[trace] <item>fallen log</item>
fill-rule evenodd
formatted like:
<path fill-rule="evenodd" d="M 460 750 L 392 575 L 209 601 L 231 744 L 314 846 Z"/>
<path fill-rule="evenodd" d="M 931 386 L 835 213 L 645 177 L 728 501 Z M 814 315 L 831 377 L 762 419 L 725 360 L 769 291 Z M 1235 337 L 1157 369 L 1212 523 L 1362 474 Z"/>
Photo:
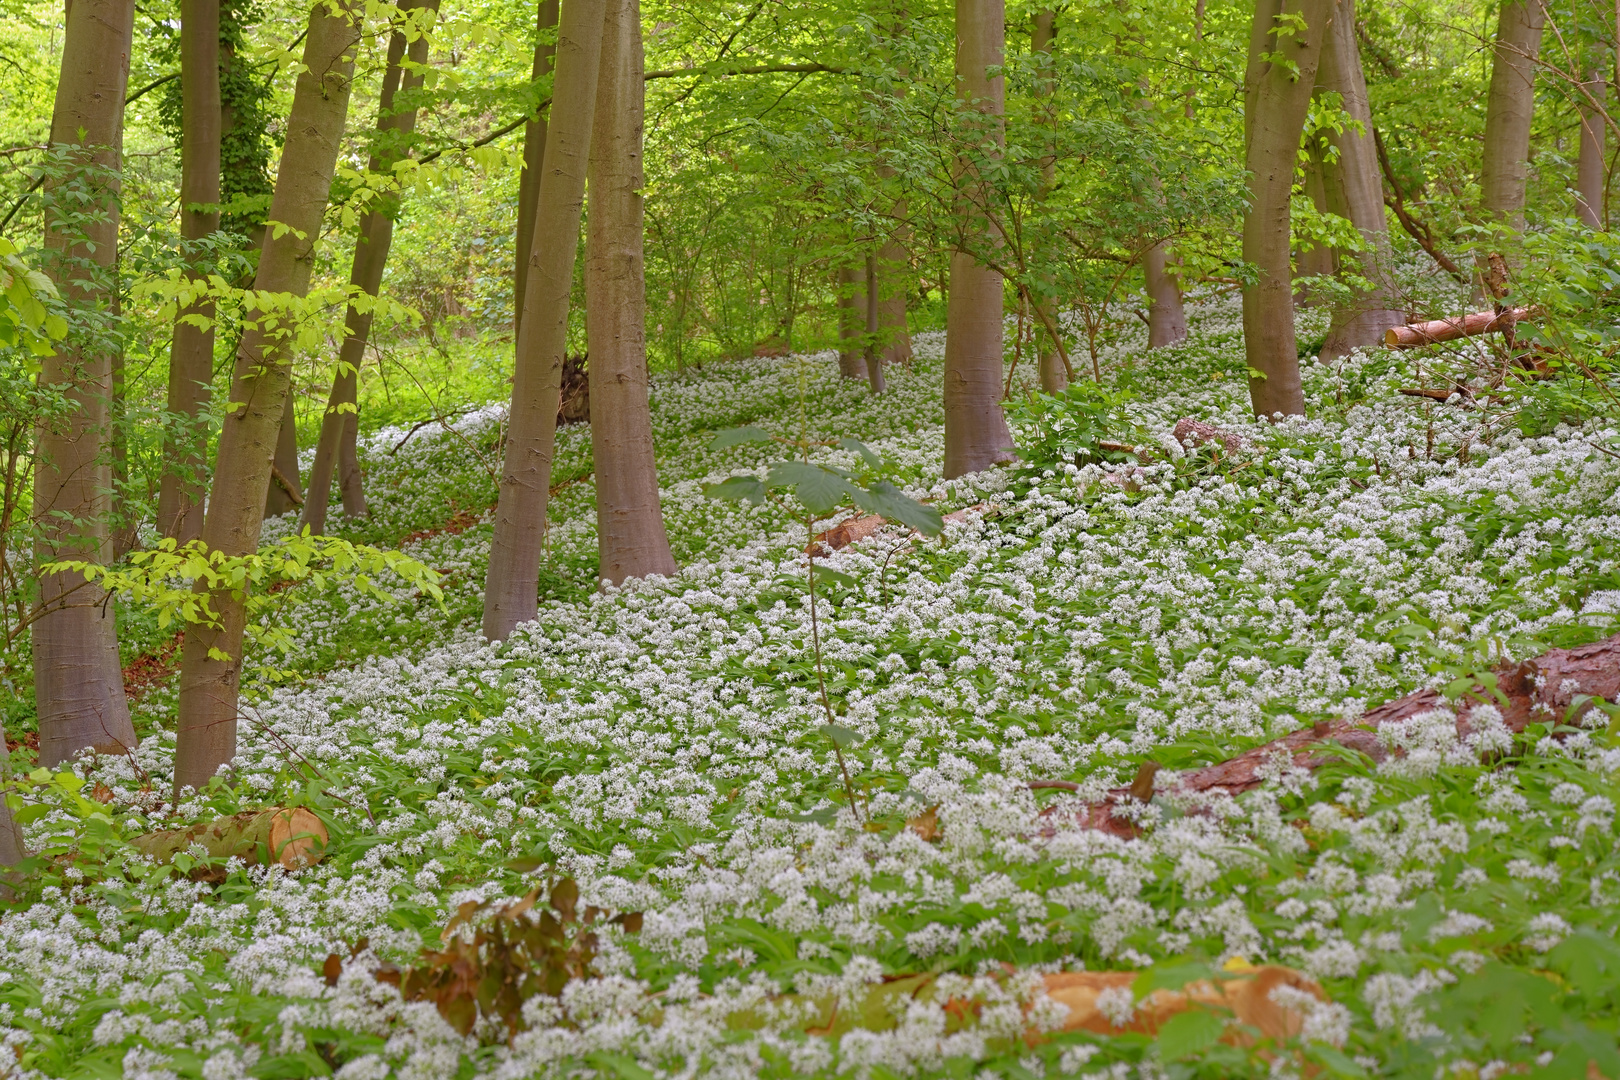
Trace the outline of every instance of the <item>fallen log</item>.
<path fill-rule="evenodd" d="M 221 859 L 235 856 L 250 866 L 278 864 L 290 871 L 318 863 L 324 855 L 329 839 L 328 830 L 317 815 L 304 808 L 270 808 L 197 823 L 185 828 L 153 832 L 131 839 L 130 844 L 162 865 L 172 863 L 176 855 L 187 851 L 195 844 L 201 844 L 210 857 Z"/>
<path fill-rule="evenodd" d="M 1556 649 L 1517 665 L 1502 665 L 1494 672 L 1500 699 L 1479 683 L 1466 692 L 1455 713 L 1459 740 L 1473 733 L 1468 706 L 1489 703 L 1497 707 L 1508 730 L 1517 736 L 1533 721 L 1575 722 L 1595 708 L 1589 699 L 1620 700 L 1620 633 L 1598 642 L 1572 649 Z M 1400 755 L 1380 738 L 1378 729 L 1453 705 L 1438 691 L 1426 688 L 1388 702 L 1357 718 L 1320 722 L 1247 751 L 1221 763 L 1184 772 L 1158 787 L 1159 794 L 1187 796 L 1220 791 L 1234 796 L 1260 786 L 1282 760 L 1299 769 L 1313 770 L 1338 758 L 1324 749 L 1328 743 L 1364 754 L 1376 763 Z M 1130 839 L 1140 834 L 1131 809 L 1141 804 L 1141 783 L 1111 789 L 1100 802 L 1084 806 L 1075 817 L 1082 826 Z M 1050 821 L 1059 813 L 1074 815 L 1075 809 L 1052 806 L 1039 815 Z"/>
<path fill-rule="evenodd" d="M 872 536 L 890 523 L 880 515 L 868 515 L 849 519 L 817 535 L 806 549 L 807 554 L 814 556 L 825 554 L 823 548 L 835 551 Z M 970 512 L 983 512 L 987 507 L 982 503 L 945 514 L 942 519 L 945 524 L 962 523 Z"/>
<path fill-rule="evenodd" d="M 1192 449 L 1200 445 L 1213 442 L 1222 445 L 1228 452 L 1236 453 L 1246 445 L 1243 437 L 1189 417 L 1184 417 L 1178 421 L 1172 431 L 1172 437 L 1185 449 Z"/>
<path fill-rule="evenodd" d="M 1541 312 L 1532 306 L 1501 312 L 1488 311 L 1471 313 L 1461 318 L 1435 320 L 1388 328 L 1385 333 L 1385 345 L 1394 348 L 1412 348 L 1507 330 L 1518 322 L 1536 317 Z"/>

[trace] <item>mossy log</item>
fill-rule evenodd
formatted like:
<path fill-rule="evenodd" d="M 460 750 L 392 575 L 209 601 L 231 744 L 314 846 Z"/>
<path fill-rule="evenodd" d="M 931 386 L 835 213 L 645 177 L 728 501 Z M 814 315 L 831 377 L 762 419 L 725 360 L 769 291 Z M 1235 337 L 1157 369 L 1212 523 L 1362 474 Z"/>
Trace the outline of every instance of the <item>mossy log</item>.
<path fill-rule="evenodd" d="M 176 854 L 187 851 L 194 844 L 201 844 L 210 857 L 222 859 L 236 856 L 249 865 L 279 864 L 290 872 L 321 861 L 329 840 L 328 830 L 315 814 L 304 808 L 268 808 L 197 823 L 185 828 L 153 832 L 133 839 L 131 845 L 161 864 L 171 863 Z"/>

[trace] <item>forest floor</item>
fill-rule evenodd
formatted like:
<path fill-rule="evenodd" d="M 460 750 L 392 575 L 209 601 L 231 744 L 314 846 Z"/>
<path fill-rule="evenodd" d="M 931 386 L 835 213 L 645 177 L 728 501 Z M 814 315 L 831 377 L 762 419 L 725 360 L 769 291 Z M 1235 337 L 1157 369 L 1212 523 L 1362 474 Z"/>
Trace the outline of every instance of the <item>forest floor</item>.
<path fill-rule="evenodd" d="M 148 679 L 135 754 L 79 765 L 78 780 L 41 782 L 29 842 L 113 853 L 119 873 L 74 859 L 0 917 L 0 1032 L 26 1075 L 443 1077 L 1265 1075 L 1497 1076 L 1509 1071 L 1618 1077 L 1620 857 L 1614 837 L 1620 746 L 1596 709 L 1580 729 L 1540 722 L 1515 739 L 1480 705 L 1465 739 L 1444 707 L 1382 736 L 1405 753 L 1378 763 L 1350 752 L 1310 773 L 1281 760 L 1257 789 L 1199 812 L 1156 799 L 1136 840 L 1081 827 L 1086 806 L 1154 760 L 1162 792 L 1184 771 L 1425 687 L 1464 687 L 1493 666 L 1620 631 L 1620 469 L 1612 421 L 1528 436 L 1498 414 L 1399 394 L 1420 375 L 1387 352 L 1306 367 L 1311 419 L 1264 425 L 1249 418 L 1236 307 L 1222 300 L 1195 309 L 1192 341 L 1151 356 L 1132 341 L 1109 352 L 1110 438 L 1157 449 L 1132 492 L 1102 481 L 1099 469 L 1054 463 L 941 483 L 940 335 L 924 335 L 881 399 L 838 377 L 832 356 L 742 361 L 655 381 L 653 410 L 666 520 L 680 576 L 598 591 L 588 430 L 560 430 L 540 620 L 494 647 L 477 634 L 502 410 L 490 405 L 444 425 L 376 433 L 362 449 L 373 513 L 341 535 L 405 548 L 444 576 L 442 608 L 402 587 L 389 604 L 341 588 L 288 598 L 289 655 L 252 658 L 266 668 L 245 697 L 235 782 L 170 806 L 174 680 Z M 816 624 L 840 741 L 824 733 L 805 584 L 805 528 L 776 507 L 710 501 L 702 486 L 769 460 L 761 446 L 709 450 L 714 431 L 746 422 L 792 436 L 855 437 L 886 458 L 910 494 L 970 512 L 936 541 L 889 531 L 833 554 Z M 1297 1047 L 1246 1047 L 1208 1026 L 1163 1035 L 1018 1032 L 1044 1023 L 1035 984 L 1006 972 L 1143 968 L 1161 980 L 1241 962 L 1291 964 L 1322 985 Z M 597 908 L 641 914 L 639 932 L 600 925 L 590 971 L 557 997 L 531 992 L 509 1028 L 492 1003 L 464 1037 L 479 977 L 522 982 L 516 963 L 469 974 L 422 955 L 465 902 L 507 899 L 566 878 Z M 119 838 L 266 804 L 310 806 L 333 837 L 323 862 L 296 873 L 230 865 L 192 880 L 118 856 Z M 951 997 L 982 1002 L 974 1024 L 924 1001 L 819 1035 L 769 1004 L 786 991 L 853 1001 L 887 978 L 930 971 L 964 976 Z M 1189 415 L 1244 437 L 1245 450 L 1195 462 L 1169 435 Z M 527 970 L 579 975 L 588 951 L 575 936 Z M 133 653 L 158 656 L 172 636 L 126 612 Z M 382 963 L 416 970 L 414 1001 L 377 976 Z"/>

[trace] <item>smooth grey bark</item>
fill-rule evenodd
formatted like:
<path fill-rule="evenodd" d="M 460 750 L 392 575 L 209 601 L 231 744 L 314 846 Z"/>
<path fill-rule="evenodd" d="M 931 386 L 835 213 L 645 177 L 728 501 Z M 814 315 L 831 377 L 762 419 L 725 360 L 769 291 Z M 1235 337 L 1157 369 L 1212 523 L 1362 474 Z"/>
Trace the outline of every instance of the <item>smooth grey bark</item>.
<path fill-rule="evenodd" d="M 1533 120 L 1535 61 L 1539 52 L 1546 14 L 1540 0 L 1504 0 L 1499 10 L 1487 104 L 1480 186 L 1480 214 L 1483 221 L 1503 224 L 1516 231 L 1523 230 L 1531 125 Z M 1489 253 L 1481 253 L 1477 262 L 1482 276 L 1488 272 Z"/>
<path fill-rule="evenodd" d="M 325 0 L 313 4 L 303 55 L 303 70 L 297 77 L 269 217 L 287 230 L 267 229 L 254 282 L 254 291 L 296 297 L 306 296 L 347 115 L 356 52 L 360 42 L 359 8 L 351 4 L 334 8 Z M 219 439 L 202 539 L 211 551 L 239 557 L 257 551 L 263 522 L 264 500 L 287 403 L 292 357 L 287 336 L 260 325 L 246 328 L 238 347 L 229 400 Z M 187 787 L 200 789 L 235 756 L 240 676 L 246 616 L 242 599 L 222 590 L 209 597 L 222 627 L 187 626 L 182 652 L 175 776 L 176 796 Z"/>
<path fill-rule="evenodd" d="M 1320 148 L 1313 139 L 1305 154 L 1303 186 L 1304 192 L 1318 213 L 1329 213 L 1325 177 L 1326 165 Z M 1295 258 L 1297 275 L 1300 279 L 1332 275 L 1334 268 L 1333 250 L 1324 244 L 1310 244 L 1301 248 Z M 1315 302 L 1306 285 L 1300 284 L 1295 299 L 1301 306 L 1310 306 Z"/>
<path fill-rule="evenodd" d="M 341 475 L 340 489 L 346 515 L 353 517 L 367 512 L 355 449 L 358 425 L 358 372 L 369 337 L 373 315 L 350 304 L 346 311 L 345 334 L 306 489 L 301 524 L 317 535 L 324 532 L 334 472 Z M 389 172 L 404 155 L 405 142 L 416 127 L 417 109 L 395 110 L 395 98 L 402 89 L 408 94 L 421 86 L 430 43 L 424 32 L 409 42 L 404 29 L 396 28 L 391 37 L 379 102 L 377 126 L 378 145 L 369 166 L 372 172 Z M 399 205 L 398 197 L 389 197 L 363 214 L 351 266 L 350 285 L 373 297 L 378 296 L 390 249 Z M 436 12 L 439 0 L 405 0 L 399 7 L 405 17 L 422 8 Z"/>
<path fill-rule="evenodd" d="M 1186 339 L 1188 330 L 1179 279 L 1172 269 L 1166 243 L 1161 242 L 1146 252 L 1143 263 L 1145 286 L 1149 301 L 1148 336 L 1148 348 L 1160 348 L 1174 345 Z"/>
<path fill-rule="evenodd" d="M 1395 308 L 1396 288 L 1390 271 L 1393 262 L 1369 101 L 1356 31 L 1356 0 L 1336 0 L 1317 76 L 1317 87 L 1340 94 L 1344 110 L 1361 128 L 1348 127 L 1330 135 L 1330 142 L 1338 151 L 1336 160 L 1326 163 L 1322 178 L 1329 211 L 1350 221 L 1362 237 L 1363 251 L 1337 253 L 1338 270 L 1354 268 L 1371 286 L 1346 303 L 1336 305 L 1320 355 L 1330 359 L 1345 355 L 1354 348 L 1380 345 L 1386 328 L 1407 323 L 1404 311 Z"/>
<path fill-rule="evenodd" d="M 181 149 L 180 222 L 182 239 L 195 244 L 218 230 L 220 221 L 222 112 L 220 82 L 219 0 L 181 0 L 181 66 L 183 141 Z M 167 387 L 167 411 L 183 419 L 165 447 L 166 468 L 161 479 L 157 523 L 162 535 L 183 542 L 201 537 L 207 433 L 200 419 L 212 385 L 214 352 L 213 304 L 204 300 L 178 312 L 174 323 Z M 194 319 L 206 320 L 207 326 L 195 326 Z"/>
<path fill-rule="evenodd" d="M 483 632 L 487 640 L 504 640 L 518 624 L 535 619 L 538 609 L 538 580 L 547 522 L 547 510 L 570 300 L 595 108 L 606 0 L 571 0 L 560 11 L 554 83 L 536 217 L 523 298 L 523 315 L 516 334 L 514 383 L 503 469 L 484 598 Z"/>
<path fill-rule="evenodd" d="M 840 265 L 837 276 L 837 300 L 840 340 L 839 359 L 840 375 L 845 378 L 866 379 L 866 366 L 862 341 L 865 329 L 867 307 L 864 270 L 851 263 Z"/>
<path fill-rule="evenodd" d="M 907 319 L 907 298 L 914 281 L 907 249 L 902 240 L 891 236 L 882 246 L 878 254 L 878 330 L 883 362 L 887 364 L 908 363 L 914 358 Z M 903 218 L 906 212 L 905 200 L 899 200 L 892 211 L 896 218 Z"/>
<path fill-rule="evenodd" d="M 50 209 L 45 220 L 45 266 L 65 300 L 88 308 L 116 306 L 114 275 L 119 219 L 117 171 L 120 167 L 124 102 L 133 29 L 134 0 L 77 0 L 68 11 L 59 81 L 51 125 L 51 142 L 69 153 L 77 168 L 49 184 L 51 190 L 83 185 L 95 201 L 87 205 L 72 201 L 73 216 Z M 68 409 L 44 413 L 36 423 L 33 513 L 36 526 L 35 557 L 41 564 L 64 559 L 105 564 L 111 557 L 113 356 L 107 343 L 70 337 L 41 361 L 40 390 L 64 396 Z M 122 684 L 113 604 L 101 589 L 76 572 L 40 573 L 40 608 L 30 630 L 41 765 L 52 767 L 87 748 L 109 753 L 125 752 L 137 745 Z"/>
<path fill-rule="evenodd" d="M 1332 0 L 1257 0 L 1250 41 L 1245 82 L 1245 162 L 1250 176 L 1250 204 L 1242 226 L 1242 257 L 1258 269 L 1258 281 L 1243 291 L 1243 323 L 1252 407 L 1258 416 L 1304 415 L 1292 302 L 1290 203 L 1296 158 L 1327 29 Z M 1304 22 L 1303 32 L 1291 32 L 1283 17 Z"/>
<path fill-rule="evenodd" d="M 546 107 L 541 107 L 525 125 L 523 166 L 520 174 L 518 220 L 515 238 L 514 311 L 514 338 L 520 325 L 536 217 L 538 210 L 538 197 L 547 137 Z M 558 26 L 558 0 L 544 0 L 538 5 L 536 32 L 531 80 L 536 83 L 552 74 L 555 50 L 552 31 Z"/>
<path fill-rule="evenodd" d="M 588 174 L 590 209 L 587 232 L 585 271 L 592 450 L 595 475 L 600 577 L 614 584 L 651 574 L 673 576 L 676 572 L 662 515 L 650 413 L 645 327 L 644 213 L 643 208 L 644 61 L 639 0 L 607 0 Z"/>
<path fill-rule="evenodd" d="M 270 517 L 288 513 L 299 507 L 303 501 L 299 468 L 295 410 L 296 394 L 289 380 L 273 455 L 273 468 L 268 481 L 263 516 Z"/>
<path fill-rule="evenodd" d="M 1579 146 L 1576 183 L 1576 212 L 1581 221 L 1594 230 L 1606 229 L 1605 183 L 1607 167 L 1605 157 L 1605 122 L 1600 113 L 1583 97 L 1581 101 Z M 1605 105 L 1606 91 L 1605 74 L 1601 68 L 1594 68 L 1585 85 L 1586 94 L 1600 105 Z"/>
<path fill-rule="evenodd" d="M 874 251 L 868 251 L 865 264 L 866 324 L 865 346 L 863 357 L 872 394 L 881 394 L 887 389 L 883 370 L 884 352 L 880 347 L 882 301 L 880 291 L 880 276 L 878 272 L 878 254 Z"/>
<path fill-rule="evenodd" d="M 950 257 L 944 378 L 944 476 L 948 479 L 983 470 L 1012 458 L 1012 441 L 1001 404 L 1003 371 L 1003 282 L 999 272 L 976 259 L 968 250 L 955 250 Z M 968 135 L 979 142 L 981 151 L 997 152 L 1004 142 L 1004 78 L 999 74 L 992 78 L 988 70 L 1004 64 L 1005 12 L 1003 0 L 955 0 L 955 71 L 958 105 L 973 116 Z M 984 206 L 987 194 L 970 161 L 963 162 L 961 212 L 964 216 L 964 236 L 975 244 L 995 244 Z"/>
<path fill-rule="evenodd" d="M 1063 392 L 1068 383 L 1068 372 L 1054 343 L 1050 340 L 1045 326 L 1058 326 L 1056 312 L 1047 298 L 1037 298 L 1035 309 L 1036 330 L 1034 336 L 1037 351 L 1039 383 L 1044 391 L 1054 394 Z M 1040 55 L 1047 65 L 1051 64 L 1056 37 L 1056 12 L 1050 8 L 1036 13 L 1031 36 L 1031 51 Z M 1049 66 L 1035 84 L 1037 120 L 1042 121 L 1056 121 L 1049 114 L 1051 108 L 1038 100 L 1049 98 L 1054 90 Z M 1055 182 L 1055 145 L 1049 140 L 1041 163 L 1043 199 Z"/>

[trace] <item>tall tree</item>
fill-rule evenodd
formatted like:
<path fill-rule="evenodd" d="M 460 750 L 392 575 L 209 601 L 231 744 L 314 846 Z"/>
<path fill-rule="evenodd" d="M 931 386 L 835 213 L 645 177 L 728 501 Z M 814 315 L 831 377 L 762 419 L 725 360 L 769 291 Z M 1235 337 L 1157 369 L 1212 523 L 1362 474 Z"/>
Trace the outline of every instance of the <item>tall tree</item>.
<path fill-rule="evenodd" d="M 483 631 L 487 640 L 504 640 L 519 623 L 534 619 L 538 609 L 538 579 L 547 520 L 550 481 L 571 293 L 596 99 L 606 0 L 569 0 L 560 10 L 554 82 L 535 223 L 515 348 L 515 373 L 502 479 L 485 588 Z"/>
<path fill-rule="evenodd" d="M 1243 291 L 1243 326 L 1252 406 L 1257 415 L 1270 416 L 1277 413 L 1303 415 L 1304 408 L 1294 328 L 1290 256 L 1291 246 L 1290 205 L 1298 150 L 1327 29 L 1332 0 L 1257 0 L 1250 39 L 1245 84 L 1245 162 L 1250 175 L 1250 201 L 1242 229 L 1242 258 L 1258 269 L 1258 280 Z"/>
<path fill-rule="evenodd" d="M 1606 229 L 1605 194 L 1607 166 L 1605 155 L 1605 119 L 1594 105 L 1606 107 L 1606 79 L 1602 69 L 1594 66 L 1585 85 L 1581 101 L 1579 147 L 1577 164 L 1576 209 L 1578 217 L 1589 227 L 1596 230 Z"/>
<path fill-rule="evenodd" d="M 547 136 L 548 102 L 540 104 L 525 125 L 523 160 L 519 183 L 518 218 L 514 248 L 514 339 L 520 326 L 536 217 L 538 213 L 539 186 L 543 169 Z M 543 0 L 538 6 L 531 81 L 538 93 L 543 80 L 552 75 L 556 48 L 555 41 L 559 9 L 558 0 Z"/>
<path fill-rule="evenodd" d="M 1056 29 L 1056 11 L 1044 8 L 1035 15 L 1030 46 L 1045 68 L 1038 75 L 1035 85 L 1037 121 L 1048 127 L 1056 127 L 1056 116 L 1051 100 L 1055 87 L 1055 80 L 1052 68 Z M 1045 327 L 1057 327 L 1057 313 L 1049 299 L 1044 296 L 1037 298 L 1035 317 L 1039 382 L 1047 393 L 1061 393 L 1068 384 L 1068 372 L 1056 347 Z M 1057 157 L 1053 138 L 1049 138 L 1041 163 L 1041 192 L 1043 199 L 1055 183 Z"/>
<path fill-rule="evenodd" d="M 182 120 L 180 218 L 181 234 L 191 258 L 198 258 L 201 241 L 218 231 L 220 222 L 222 113 L 220 75 L 220 0 L 181 0 L 181 66 Z M 178 310 L 173 330 L 168 378 L 167 409 L 180 423 L 166 443 L 158 511 L 158 528 L 165 536 L 184 542 L 201 536 L 202 527 L 203 474 L 207 438 L 200 417 L 212 383 L 214 352 L 213 304 L 205 299 Z M 202 283 L 206 278 L 197 272 L 192 278 Z"/>
<path fill-rule="evenodd" d="M 316 535 L 324 532 L 333 474 L 341 469 L 339 485 L 346 515 L 364 515 L 365 501 L 355 448 L 358 426 L 358 372 L 369 337 L 373 314 L 350 304 L 346 312 L 345 334 L 306 489 L 301 523 Z M 436 14 L 439 0 L 405 0 L 399 5 L 403 23 L 392 32 L 379 102 L 376 140 L 370 164 L 371 172 L 387 173 L 406 155 L 418 112 L 415 102 L 396 109 L 395 98 L 403 91 L 407 97 L 422 84 L 429 47 L 428 28 L 416 12 Z M 362 216 L 351 267 L 350 286 L 372 297 L 378 296 L 401 203 L 396 194 L 377 198 Z"/>
<path fill-rule="evenodd" d="M 1342 109 L 1356 123 L 1328 136 L 1338 155 L 1322 172 L 1328 210 L 1350 221 L 1362 238 L 1362 251 L 1340 253 L 1341 269 L 1351 265 L 1370 286 L 1346 303 L 1335 304 L 1330 329 L 1320 353 L 1325 357 L 1340 357 L 1356 347 L 1379 345 L 1387 328 L 1406 323 L 1405 313 L 1395 307 L 1396 290 L 1391 274 L 1392 254 L 1368 96 L 1357 37 L 1355 0 L 1336 0 L 1318 72 L 1317 87 L 1340 95 Z"/>
<path fill-rule="evenodd" d="M 864 269 L 850 262 L 839 265 L 836 281 L 840 339 L 839 360 L 840 375 L 845 378 L 858 379 L 867 377 L 862 340 L 865 332 L 867 306 Z"/>
<path fill-rule="evenodd" d="M 585 274 L 590 385 L 591 438 L 595 473 L 600 577 L 615 584 L 650 574 L 673 575 L 676 571 L 662 515 L 650 415 L 646 341 L 643 197 L 644 60 L 639 0 L 607 0 L 588 174 L 590 211 L 588 219 Z"/>
<path fill-rule="evenodd" d="M 360 30 L 358 4 L 338 5 L 318 0 L 311 9 L 302 65 L 290 110 L 265 239 L 254 282 L 254 292 L 292 306 L 306 294 L 346 120 Z M 239 557 L 257 551 L 263 520 L 264 501 L 290 384 L 292 340 L 286 312 L 273 320 L 261 317 L 244 331 L 238 348 L 229 401 L 219 441 L 202 538 L 210 551 Z M 187 628 L 182 652 L 175 789 L 200 788 L 235 755 L 238 699 L 245 626 L 244 598 L 221 589 L 209 598 L 223 625 L 215 630 L 194 624 Z"/>
<path fill-rule="evenodd" d="M 879 257 L 877 251 L 869 250 L 865 259 L 866 330 L 864 357 L 871 393 L 880 394 L 886 391 L 886 384 L 883 369 L 885 358 L 881 343 L 881 323 L 883 303 L 880 297 L 880 285 L 882 278 L 878 271 Z"/>
<path fill-rule="evenodd" d="M 1503 224 L 1515 230 L 1523 229 L 1531 126 L 1533 117 L 1535 68 L 1546 18 L 1542 0 L 1504 0 L 1499 7 L 1486 112 L 1480 183 L 1480 214 L 1485 221 Z M 1479 256 L 1481 275 L 1488 274 L 1488 255 Z"/>
<path fill-rule="evenodd" d="M 134 0 L 78 0 L 69 7 L 50 137 L 69 162 L 65 173 L 48 181 L 45 226 L 46 267 L 63 297 L 80 308 L 105 315 L 116 306 L 115 266 L 119 220 L 119 187 L 124 103 L 133 30 Z M 78 330 L 43 362 L 38 378 L 43 395 L 60 395 L 65 408 L 47 410 L 37 422 L 33 513 L 37 524 L 36 556 L 41 564 L 61 559 L 103 563 L 110 559 L 111 467 L 114 335 L 96 329 L 97 315 L 81 318 Z M 88 747 L 107 752 L 127 751 L 137 743 L 123 689 L 112 600 L 77 572 L 40 574 L 40 607 L 31 629 L 41 765 L 52 766 Z"/>
<path fill-rule="evenodd" d="M 1148 348 L 1159 348 L 1171 346 L 1185 340 L 1188 335 L 1188 329 L 1179 277 L 1173 268 L 1168 242 L 1160 242 L 1146 252 L 1143 259 L 1144 283 L 1149 302 L 1148 325 Z"/>
<path fill-rule="evenodd" d="M 988 182 L 979 172 L 978 160 L 995 156 L 1004 142 L 1004 86 L 1005 12 L 1003 0 L 955 0 L 955 74 L 958 103 L 967 116 L 964 135 L 973 144 L 959 169 L 965 242 L 950 257 L 944 378 L 944 474 L 947 479 L 975 472 L 1010 459 L 1013 444 L 1001 404 L 1003 363 L 1003 283 L 999 273 L 974 256 L 971 247 L 996 245 L 984 208 L 988 198 Z"/>

